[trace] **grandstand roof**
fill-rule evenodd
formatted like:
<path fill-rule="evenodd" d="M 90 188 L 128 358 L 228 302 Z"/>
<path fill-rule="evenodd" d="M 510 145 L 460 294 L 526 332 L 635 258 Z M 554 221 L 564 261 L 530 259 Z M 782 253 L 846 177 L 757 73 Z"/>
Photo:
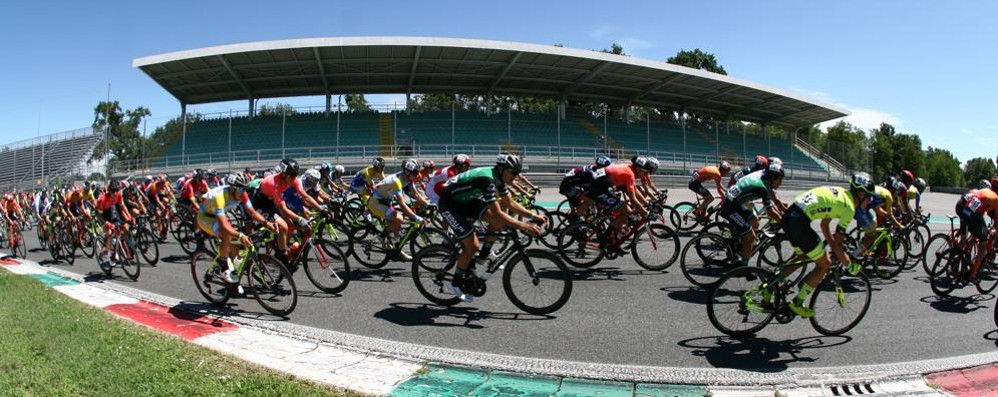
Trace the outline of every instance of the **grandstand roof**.
<path fill-rule="evenodd" d="M 185 105 L 256 98 L 359 93 L 447 93 L 452 94 L 530 96 L 674 109 L 724 116 L 747 121 L 793 126 L 809 125 L 849 115 L 847 110 L 782 90 L 727 76 L 652 60 L 556 46 L 466 39 L 411 37 L 339 37 L 255 42 L 203 48 L 138 58 L 132 62 Z"/>

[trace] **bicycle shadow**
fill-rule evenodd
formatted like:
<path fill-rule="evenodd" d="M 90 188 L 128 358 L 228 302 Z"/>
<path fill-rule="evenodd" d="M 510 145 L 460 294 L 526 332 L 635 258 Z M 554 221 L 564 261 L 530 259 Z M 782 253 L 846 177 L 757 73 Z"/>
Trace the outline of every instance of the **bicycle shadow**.
<path fill-rule="evenodd" d="M 977 294 L 967 297 L 959 297 L 951 296 L 940 297 L 935 295 L 931 295 L 921 298 L 920 301 L 929 304 L 929 306 L 938 311 L 948 313 L 956 313 L 963 314 L 973 312 L 982 309 L 986 309 L 990 307 L 979 303 L 992 300 L 995 296 L 990 294 Z"/>
<path fill-rule="evenodd" d="M 848 336 L 816 336 L 780 341 L 776 341 L 751 335 L 743 337 L 731 337 L 723 336 L 694 338 L 678 341 L 677 345 L 691 349 L 691 355 L 703 357 L 715 368 L 726 368 L 765 373 L 780 372 L 788 369 L 790 364 L 802 362 L 814 362 L 819 360 L 809 354 L 810 350 L 838 346 L 851 342 L 852 338 Z"/>
<path fill-rule="evenodd" d="M 340 298 L 344 296 L 342 293 L 331 294 L 317 290 L 308 290 L 298 286 L 297 294 L 299 298 L 316 298 L 321 299 L 336 298 Z"/>
<path fill-rule="evenodd" d="M 88 271 L 83 277 L 84 283 L 102 283 L 106 281 L 129 282 L 133 283 L 137 283 L 137 280 L 133 280 L 124 275 L 117 272 L 112 271 L 111 275 L 107 275 L 106 273 L 102 272 Z"/>
<path fill-rule="evenodd" d="M 205 302 L 186 301 L 182 301 L 170 309 L 171 312 L 175 310 L 196 315 L 217 317 L 222 319 L 229 318 L 239 318 L 264 321 L 289 321 L 288 317 L 277 316 L 266 312 L 260 312 L 238 309 L 240 306 L 238 303 L 230 301 L 222 305 L 213 304 Z"/>
<path fill-rule="evenodd" d="M 186 256 L 176 255 L 170 255 L 168 256 L 164 256 L 160 258 L 160 262 L 164 262 L 176 264 L 190 264 L 190 257 Z"/>
<path fill-rule="evenodd" d="M 569 270 L 572 275 L 573 281 L 598 281 L 603 280 L 626 281 L 622 276 L 651 276 L 668 274 L 666 270 L 660 271 L 654 271 L 643 269 L 636 269 L 624 270 L 618 267 L 575 268 L 569 266 Z"/>
<path fill-rule="evenodd" d="M 994 341 L 997 348 L 998 346 L 998 330 L 993 330 L 984 334 L 983 337 L 986 340 Z"/>
<path fill-rule="evenodd" d="M 390 268 L 386 267 L 378 269 L 374 269 L 365 267 L 360 267 L 351 269 L 351 281 L 360 281 L 391 282 L 395 282 L 394 278 L 397 277 L 411 278 L 411 269 L 401 268 Z"/>
<path fill-rule="evenodd" d="M 444 306 L 422 303 L 398 302 L 389 304 L 390 307 L 381 310 L 375 313 L 374 317 L 402 326 L 459 327 L 477 329 L 485 328 L 486 326 L 476 323 L 485 320 L 502 320 L 525 321 L 552 320 L 557 317 L 549 315 L 535 315 L 524 313 L 491 312 L 473 307 Z"/>
<path fill-rule="evenodd" d="M 660 291 L 665 291 L 670 298 L 674 300 L 691 303 L 704 305 L 708 303 L 710 299 L 711 292 L 712 291 L 690 286 L 686 286 L 678 287 L 666 287 L 660 288 Z"/>

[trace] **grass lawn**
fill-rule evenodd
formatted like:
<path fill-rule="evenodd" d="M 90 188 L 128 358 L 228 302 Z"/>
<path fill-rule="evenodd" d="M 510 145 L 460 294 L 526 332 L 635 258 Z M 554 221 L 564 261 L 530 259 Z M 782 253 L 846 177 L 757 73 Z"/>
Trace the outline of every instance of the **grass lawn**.
<path fill-rule="evenodd" d="M 103 311 L 73 300 L 29 277 L 16 275 L 0 269 L 0 396 L 38 395 L 45 396 L 352 396 L 356 394 L 305 382 L 264 368 L 258 367 L 123 320 Z"/>

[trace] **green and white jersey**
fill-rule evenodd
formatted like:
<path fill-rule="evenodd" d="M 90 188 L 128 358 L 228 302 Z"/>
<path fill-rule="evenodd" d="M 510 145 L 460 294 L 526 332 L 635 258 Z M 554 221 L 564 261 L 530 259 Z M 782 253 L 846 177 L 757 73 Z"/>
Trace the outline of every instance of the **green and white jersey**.
<path fill-rule="evenodd" d="M 768 208 L 772 206 L 772 190 L 768 188 L 762 179 L 763 171 L 757 171 L 744 176 L 733 186 L 729 187 L 725 200 L 737 205 L 744 209 L 748 209 L 751 202 L 760 199 L 763 201 L 764 207 Z"/>

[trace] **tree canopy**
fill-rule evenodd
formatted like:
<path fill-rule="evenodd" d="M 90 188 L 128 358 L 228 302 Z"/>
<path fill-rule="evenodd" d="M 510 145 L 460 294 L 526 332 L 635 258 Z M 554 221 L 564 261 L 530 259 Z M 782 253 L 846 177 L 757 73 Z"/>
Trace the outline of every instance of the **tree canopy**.
<path fill-rule="evenodd" d="M 681 50 L 674 56 L 667 59 L 666 63 L 674 64 L 707 71 L 724 75 L 727 75 L 727 73 L 722 65 L 720 65 L 714 54 L 705 52 L 698 48 L 691 50 Z"/>

